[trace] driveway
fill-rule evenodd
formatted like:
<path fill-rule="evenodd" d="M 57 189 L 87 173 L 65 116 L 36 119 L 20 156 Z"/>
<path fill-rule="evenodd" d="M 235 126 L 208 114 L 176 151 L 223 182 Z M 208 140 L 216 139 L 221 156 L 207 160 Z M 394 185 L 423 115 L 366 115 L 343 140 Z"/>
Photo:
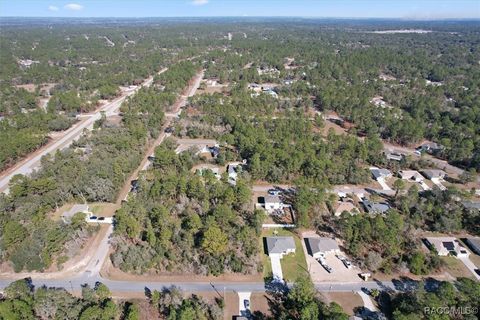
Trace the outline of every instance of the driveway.
<path fill-rule="evenodd" d="M 421 187 L 424 191 L 430 190 L 431 189 L 424 181 L 420 181 L 419 183 Z"/>
<path fill-rule="evenodd" d="M 251 292 L 238 292 L 239 302 L 239 312 L 238 314 L 242 316 L 249 316 L 250 314 L 251 305 L 248 310 L 245 307 L 245 300 L 248 300 L 250 304 L 250 300 Z"/>
<path fill-rule="evenodd" d="M 387 184 L 384 178 L 382 177 L 381 177 L 377 179 L 377 182 L 381 185 L 383 190 L 389 191 L 393 191 L 392 190 Z"/>
<path fill-rule="evenodd" d="M 357 292 L 362 299 L 365 308 L 366 308 L 373 312 L 378 310 L 374 304 L 370 296 L 360 290 L 361 291 L 357 291 Z"/>
<path fill-rule="evenodd" d="M 469 257 L 458 257 L 459 260 L 463 262 L 463 263 L 472 273 L 477 280 L 480 280 L 480 275 L 479 275 L 473 270 L 477 269 L 480 269 L 480 268 L 475 265 L 470 259 Z"/>
<path fill-rule="evenodd" d="M 436 178 L 432 178 L 431 180 L 435 185 L 439 187 L 439 189 L 443 191 L 446 190 L 446 187 L 441 183 L 440 179 Z"/>
<path fill-rule="evenodd" d="M 319 237 L 314 231 L 306 231 L 302 233 L 302 247 L 304 251 L 309 272 L 311 278 L 314 283 L 318 283 L 327 281 L 330 282 L 357 282 L 361 281 L 358 275 L 361 271 L 358 267 L 352 267 L 351 269 L 347 269 L 341 260 L 337 258 L 334 254 L 327 254 L 325 258 L 325 263 L 332 268 L 332 272 L 328 273 L 316 259 L 308 253 L 304 238 L 307 237 Z M 346 257 L 346 254 L 341 253 Z"/>
<path fill-rule="evenodd" d="M 280 259 L 281 261 L 281 256 L 277 254 L 272 254 L 268 257 L 270 257 L 272 269 L 273 281 L 283 282 L 283 274 Z"/>

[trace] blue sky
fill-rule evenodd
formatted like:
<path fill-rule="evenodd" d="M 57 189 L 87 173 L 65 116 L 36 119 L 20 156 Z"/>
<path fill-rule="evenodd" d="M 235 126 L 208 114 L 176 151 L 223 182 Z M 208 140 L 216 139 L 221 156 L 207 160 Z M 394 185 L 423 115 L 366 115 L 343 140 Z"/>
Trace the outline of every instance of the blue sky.
<path fill-rule="evenodd" d="M 373 17 L 419 19 L 468 18 L 480 18 L 480 0 L 350 0 L 72 0 L 68 1 L 46 0 L 0 0 L 0 16 L 28 16 L 51 17 L 159 17 L 208 16 L 291 16 L 314 17 L 358 17 L 362 18 Z"/>

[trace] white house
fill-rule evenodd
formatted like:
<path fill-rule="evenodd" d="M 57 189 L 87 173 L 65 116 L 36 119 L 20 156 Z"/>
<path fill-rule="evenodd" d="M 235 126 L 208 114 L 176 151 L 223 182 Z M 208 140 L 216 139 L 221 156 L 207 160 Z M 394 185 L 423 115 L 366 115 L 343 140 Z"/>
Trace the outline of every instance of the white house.
<path fill-rule="evenodd" d="M 401 179 L 406 180 L 418 182 L 420 182 L 424 180 L 423 176 L 417 171 L 413 170 L 402 170 L 398 172 Z"/>
<path fill-rule="evenodd" d="M 452 255 L 459 257 L 465 257 L 469 255 L 469 253 L 464 247 L 460 245 L 458 240 L 453 237 L 429 237 L 425 239 L 427 244 L 431 249 L 435 249 L 439 256 L 443 256 Z"/>
<path fill-rule="evenodd" d="M 273 211 L 283 209 L 284 205 L 279 195 L 272 195 L 268 194 L 270 195 L 265 196 L 265 209 L 268 211 Z"/>

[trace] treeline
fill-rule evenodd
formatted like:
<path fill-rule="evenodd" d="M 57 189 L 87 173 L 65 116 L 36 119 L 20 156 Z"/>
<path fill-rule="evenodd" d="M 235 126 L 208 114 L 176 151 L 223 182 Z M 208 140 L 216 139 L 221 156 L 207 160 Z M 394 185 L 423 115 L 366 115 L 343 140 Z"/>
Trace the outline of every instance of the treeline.
<path fill-rule="evenodd" d="M 226 175 L 219 182 L 211 171 L 200 177 L 192 173 L 191 168 L 198 159 L 188 152 L 176 155 L 173 141 L 168 140 L 155 149 L 155 157 L 152 168 L 145 172 L 139 181 L 139 189 L 116 213 L 117 224 L 114 243 L 116 250 L 112 257 L 113 265 L 125 271 L 138 273 L 153 272 L 189 273 L 205 275 L 217 275 L 228 272 L 245 273 L 256 273 L 259 267 L 258 254 L 258 241 L 251 241 L 259 236 L 263 216 L 261 212 L 252 212 L 249 205 L 251 194 L 246 181 L 240 180 L 236 186 L 228 185 Z"/>
<path fill-rule="evenodd" d="M 480 303 L 480 284 L 474 280 L 466 278 L 458 278 L 455 282 L 451 283 L 445 281 L 438 283 L 435 287 L 425 290 L 426 286 L 422 281 L 419 285 L 419 289 L 403 293 L 393 294 L 387 297 L 381 296 L 379 298 L 382 303 L 390 310 L 392 319 L 397 320 L 431 318 L 454 319 L 476 319 L 480 314 L 478 310 Z"/>
<path fill-rule="evenodd" d="M 24 279 L 13 282 L 5 289 L 4 294 L 0 300 L 0 318 L 11 320 L 56 319 L 75 319 L 82 320 L 105 319 L 117 319 L 132 320 L 149 319 L 153 316 L 157 319 L 179 320 L 184 319 L 209 319 L 214 320 L 223 319 L 223 311 L 224 301 L 220 299 L 214 302 L 210 303 L 195 295 L 188 296 L 178 289 L 174 287 L 159 291 L 154 290 L 148 297 L 148 302 L 138 301 L 114 301 L 111 297 L 112 295 L 108 287 L 99 282 L 93 289 L 89 285 L 83 284 L 80 297 L 73 295 L 64 288 L 50 288 L 44 287 L 34 288 L 29 279 Z"/>

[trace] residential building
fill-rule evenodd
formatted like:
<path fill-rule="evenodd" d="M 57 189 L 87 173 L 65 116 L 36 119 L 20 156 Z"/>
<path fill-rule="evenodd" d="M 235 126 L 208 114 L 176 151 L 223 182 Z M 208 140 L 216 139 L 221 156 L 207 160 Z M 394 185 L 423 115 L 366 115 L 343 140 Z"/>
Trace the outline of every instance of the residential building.
<path fill-rule="evenodd" d="M 472 251 L 478 255 L 480 255 L 480 238 L 467 238 L 465 242 L 467 242 L 466 243 Z"/>
<path fill-rule="evenodd" d="M 373 166 L 370 170 L 372 174 L 373 177 L 377 180 L 381 178 L 385 179 L 392 176 L 392 173 L 387 169 L 382 169 L 374 167 Z"/>
<path fill-rule="evenodd" d="M 293 237 L 284 236 L 281 236 L 277 237 L 266 237 L 266 245 L 268 253 L 269 256 L 274 255 L 278 255 L 282 257 L 287 254 L 294 253 L 295 253 L 296 247 Z"/>
<path fill-rule="evenodd" d="M 307 249 L 311 256 L 315 258 L 325 257 L 328 254 L 341 254 L 340 249 L 335 239 L 331 238 L 323 237 L 312 237 L 308 238 L 304 238 L 307 246 Z"/>
<path fill-rule="evenodd" d="M 441 145 L 434 142 L 426 142 L 416 148 L 417 151 L 431 153 L 435 153 L 443 150 L 444 148 L 445 147 Z"/>
<path fill-rule="evenodd" d="M 463 201 L 462 204 L 467 210 L 472 210 L 472 211 L 476 210 L 480 210 L 480 201 Z"/>
<path fill-rule="evenodd" d="M 388 151 L 384 152 L 385 156 L 386 156 L 387 160 L 396 161 L 400 161 L 405 157 L 404 154 L 398 151 L 394 150 L 395 151 Z"/>
<path fill-rule="evenodd" d="M 352 215 L 360 213 L 358 209 L 352 201 L 338 201 L 334 206 L 334 215 L 338 217 L 339 216 L 344 212 L 347 212 L 351 214 Z"/>
<path fill-rule="evenodd" d="M 378 214 L 383 214 L 385 213 L 391 208 L 389 204 L 385 203 L 375 202 L 370 202 L 369 200 L 365 199 L 362 203 L 367 213 Z"/>
<path fill-rule="evenodd" d="M 420 182 L 424 180 L 423 176 L 417 171 L 413 170 L 402 170 L 398 172 L 398 173 L 401 179 L 406 180 L 417 182 Z"/>
<path fill-rule="evenodd" d="M 421 173 L 427 178 L 431 180 L 434 179 L 443 179 L 448 175 L 443 170 L 429 169 L 425 169 L 427 170 L 422 170 Z"/>
<path fill-rule="evenodd" d="M 273 211 L 283 209 L 284 205 L 279 195 L 273 195 L 269 194 L 264 198 L 265 200 L 265 209 L 268 211 Z"/>
<path fill-rule="evenodd" d="M 456 238 L 452 237 L 427 237 L 425 239 L 427 246 L 431 249 L 435 249 L 435 250 L 439 256 L 445 256 L 449 255 L 460 256 L 468 256 L 468 252 L 465 248 L 461 246 Z"/>

